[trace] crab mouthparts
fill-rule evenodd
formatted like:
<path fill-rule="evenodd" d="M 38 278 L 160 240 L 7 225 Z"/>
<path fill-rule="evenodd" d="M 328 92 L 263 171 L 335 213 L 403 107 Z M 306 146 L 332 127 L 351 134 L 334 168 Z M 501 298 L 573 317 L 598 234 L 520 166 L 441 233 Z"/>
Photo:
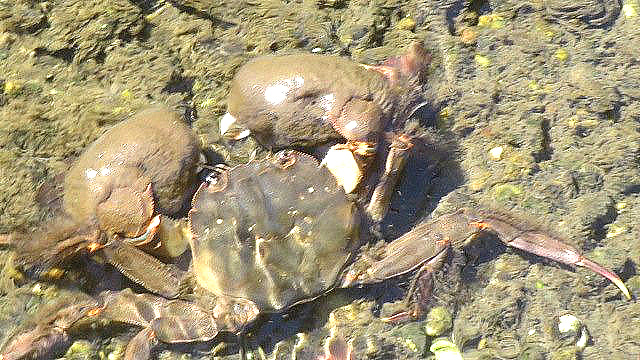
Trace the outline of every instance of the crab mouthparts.
<path fill-rule="evenodd" d="M 239 140 L 245 138 L 250 135 L 250 130 L 243 127 L 237 124 L 236 118 L 227 112 L 220 120 L 219 126 L 221 135 L 228 139 Z"/>
<path fill-rule="evenodd" d="M 155 236 L 158 230 L 161 221 L 160 219 L 160 215 L 156 215 L 156 216 L 152 218 L 145 232 L 141 235 L 137 237 L 131 238 L 125 238 L 125 241 L 134 245 L 139 246 L 144 245 L 151 242 Z"/>

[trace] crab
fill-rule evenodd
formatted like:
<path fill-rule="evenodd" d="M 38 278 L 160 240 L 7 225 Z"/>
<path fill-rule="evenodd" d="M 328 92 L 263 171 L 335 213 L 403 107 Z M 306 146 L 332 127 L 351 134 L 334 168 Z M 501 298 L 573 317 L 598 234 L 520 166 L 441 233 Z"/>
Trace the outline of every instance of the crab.
<path fill-rule="evenodd" d="M 420 84 L 431 58 L 421 44 L 415 42 L 404 55 L 392 58 L 377 66 L 360 64 L 341 57 L 326 55 L 303 54 L 257 57 L 240 68 L 233 79 L 227 102 L 227 113 L 220 119 L 220 132 L 226 138 L 237 140 L 253 135 L 263 146 L 273 149 L 302 147 L 309 148 L 343 139 L 348 142 L 336 144 L 329 149 L 323 163 L 336 177 L 347 193 L 356 191 L 371 166 L 375 154 L 381 153 L 384 174 L 373 191 L 365 213 L 375 222 L 380 222 L 384 217 L 398 174 L 402 171 L 408 152 L 412 145 L 411 137 L 403 128 L 407 120 L 423 103 L 418 104 Z"/>
<path fill-rule="evenodd" d="M 65 176 L 62 213 L 44 226 L 47 231 L 33 235 L 19 234 L 5 235 L 17 250 L 19 264 L 36 274 L 44 273 L 62 261 L 84 250 L 95 251 L 105 239 L 117 236 L 138 245 L 149 244 L 149 248 L 158 247 L 155 252 L 167 256 L 176 256 L 186 248 L 172 248 L 161 245 L 173 243 L 161 239 L 174 237 L 177 225 L 173 218 L 185 212 L 189 202 L 198 185 L 196 176 L 200 155 L 196 139 L 190 128 L 174 112 L 163 106 L 155 106 L 140 112 L 110 129 L 84 151 Z"/>

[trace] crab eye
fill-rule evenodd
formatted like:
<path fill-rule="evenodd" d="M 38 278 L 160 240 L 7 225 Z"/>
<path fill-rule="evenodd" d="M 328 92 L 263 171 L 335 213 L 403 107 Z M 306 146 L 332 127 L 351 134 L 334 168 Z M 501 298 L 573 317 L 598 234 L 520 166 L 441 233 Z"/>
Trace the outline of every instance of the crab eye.
<path fill-rule="evenodd" d="M 209 192 L 217 192 L 222 191 L 227 188 L 229 181 L 229 169 L 226 165 L 222 164 L 218 164 L 212 169 L 213 171 L 206 176 L 204 180 L 207 184 L 207 188 Z"/>
<path fill-rule="evenodd" d="M 286 169 L 295 164 L 296 160 L 295 151 L 291 150 L 285 150 L 276 154 L 275 165 L 282 169 Z"/>

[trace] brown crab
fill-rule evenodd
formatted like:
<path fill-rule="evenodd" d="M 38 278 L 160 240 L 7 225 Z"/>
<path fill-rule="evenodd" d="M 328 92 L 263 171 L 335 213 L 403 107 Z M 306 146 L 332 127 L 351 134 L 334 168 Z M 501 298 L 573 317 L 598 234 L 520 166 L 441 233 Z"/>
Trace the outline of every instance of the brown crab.
<path fill-rule="evenodd" d="M 574 249 L 545 233 L 523 223 L 514 224 L 498 216 L 472 209 L 463 209 L 417 225 L 414 229 L 387 245 L 384 252 L 373 255 L 362 251 L 358 207 L 349 199 L 330 173 L 310 156 L 287 149 L 267 159 L 220 171 L 218 176 L 202 184 L 194 197 L 189 215 L 189 243 L 193 258 L 192 268 L 186 272 L 159 260 L 115 236 L 103 249 L 106 255 L 130 260 L 127 275 L 156 294 L 134 294 L 129 288 L 118 292 L 107 291 L 47 317 L 47 322 L 15 338 L 3 350 L 2 360 L 44 356 L 50 348 L 67 338 L 67 330 L 85 321 L 101 317 L 143 327 L 142 331 L 128 344 L 125 359 L 146 359 L 157 342 L 176 343 L 211 340 L 221 332 L 239 333 L 261 313 L 284 311 L 295 304 L 311 300 L 335 288 L 379 282 L 422 266 L 430 268 L 438 264 L 450 246 L 459 246 L 478 232 L 494 232 L 508 245 L 568 264 L 588 267 L 613 281 L 629 297 L 627 289 L 617 276 L 582 256 Z M 146 282 L 144 272 L 163 281 Z"/>
<path fill-rule="evenodd" d="M 393 58 L 378 66 L 359 64 L 343 57 L 307 54 L 259 57 L 242 66 L 235 75 L 227 102 L 228 112 L 220 119 L 220 131 L 226 137 L 238 140 L 251 134 L 263 145 L 272 149 L 299 147 L 313 147 L 340 139 L 346 139 L 347 143 L 334 145 L 328 152 L 323 163 L 336 177 L 348 194 L 356 190 L 361 181 L 372 156 L 377 152 L 384 154 L 390 149 L 384 161 L 384 174 L 374 191 L 366 211 L 373 221 L 380 222 L 384 216 L 397 175 L 402 170 L 408 150 L 412 146 L 411 137 L 403 133 L 406 120 L 413 113 L 418 97 L 420 81 L 431 59 L 421 44 L 414 43 L 405 55 Z"/>
<path fill-rule="evenodd" d="M 22 234 L 10 235 L 18 253 L 18 263 L 39 273 L 47 270 L 62 260 L 83 249 L 96 250 L 104 239 L 116 236 L 139 245 L 154 242 L 154 246 L 171 244 L 171 241 L 162 241 L 162 237 L 175 236 L 176 225 L 171 217 L 186 212 L 187 205 L 197 187 L 196 173 L 200 154 L 196 139 L 191 130 L 176 113 L 163 106 L 155 106 L 140 112 L 131 118 L 114 126 L 88 147 L 69 170 L 65 177 L 62 215 L 56 217 L 44 227 L 47 231 L 29 236 Z M 165 247 L 161 250 L 167 255 L 176 255 L 185 249 Z M 154 239 L 154 235 L 159 232 L 160 236 Z"/>

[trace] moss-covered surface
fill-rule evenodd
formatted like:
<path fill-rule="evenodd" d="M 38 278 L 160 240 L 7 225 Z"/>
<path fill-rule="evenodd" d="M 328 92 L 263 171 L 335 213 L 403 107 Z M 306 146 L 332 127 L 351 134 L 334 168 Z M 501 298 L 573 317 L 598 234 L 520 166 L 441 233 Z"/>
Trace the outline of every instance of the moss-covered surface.
<path fill-rule="evenodd" d="M 413 156 L 403 187 L 415 190 L 403 201 L 393 201 L 397 212 L 390 214 L 388 222 L 400 224 L 384 231 L 392 238 L 439 204 L 436 214 L 462 205 L 459 199 L 466 198 L 530 218 L 566 236 L 567 241 L 626 280 L 636 276 L 629 284 L 636 296 L 640 258 L 640 172 L 639 168 L 640 74 L 640 3 L 636 0 L 581 0 L 569 6 L 563 0 L 495 1 L 346 0 L 262 1 L 0 1 L 0 233 L 36 227 L 55 205 L 62 174 L 87 145 L 114 124 L 149 104 L 162 103 L 180 109 L 191 105 L 198 113 L 193 125 L 206 152 L 232 165 L 248 158 L 256 146 L 251 140 L 231 146 L 219 138 L 217 121 L 224 112 L 229 83 L 238 66 L 257 55 L 312 51 L 347 56 L 364 63 L 375 63 L 396 54 L 413 41 L 422 41 L 434 57 L 427 95 L 438 116 L 424 121 L 451 139 L 444 149 L 456 148 L 447 155 Z M 603 278 L 581 269 L 576 271 L 490 243 L 471 246 L 461 276 L 438 274 L 432 303 L 445 306 L 453 313 L 453 334 L 466 359 L 505 358 L 538 359 L 546 358 L 619 359 L 636 358 L 640 351 L 640 302 L 621 300 L 620 292 Z M 379 318 L 380 304 L 402 297 L 402 280 L 362 290 L 342 291 L 314 303 L 296 307 L 285 320 L 276 315 L 256 329 L 250 350 L 254 357 L 311 358 L 323 353 L 322 341 L 336 330 L 354 349 L 356 358 L 428 358 L 431 340 L 421 326 L 384 324 Z M 6 334 L 44 303 L 54 301 L 56 292 L 45 285 L 37 287 L 14 272 L 5 252 L 1 253 L 0 333 Z M 581 352 L 557 335 L 557 317 L 571 313 L 587 327 L 590 340 Z M 85 348 L 91 358 L 117 358 L 122 350 L 107 350 L 117 340 L 92 338 L 71 348 L 73 359 Z M 221 353 L 237 353 L 237 347 L 211 345 L 164 347 L 156 354 L 161 358 L 197 357 L 213 346 Z M 504 149 L 498 158 L 488 153 L 497 146 Z M 421 163 L 436 157 L 438 163 Z M 475 257 L 470 250 L 486 252 Z"/>

